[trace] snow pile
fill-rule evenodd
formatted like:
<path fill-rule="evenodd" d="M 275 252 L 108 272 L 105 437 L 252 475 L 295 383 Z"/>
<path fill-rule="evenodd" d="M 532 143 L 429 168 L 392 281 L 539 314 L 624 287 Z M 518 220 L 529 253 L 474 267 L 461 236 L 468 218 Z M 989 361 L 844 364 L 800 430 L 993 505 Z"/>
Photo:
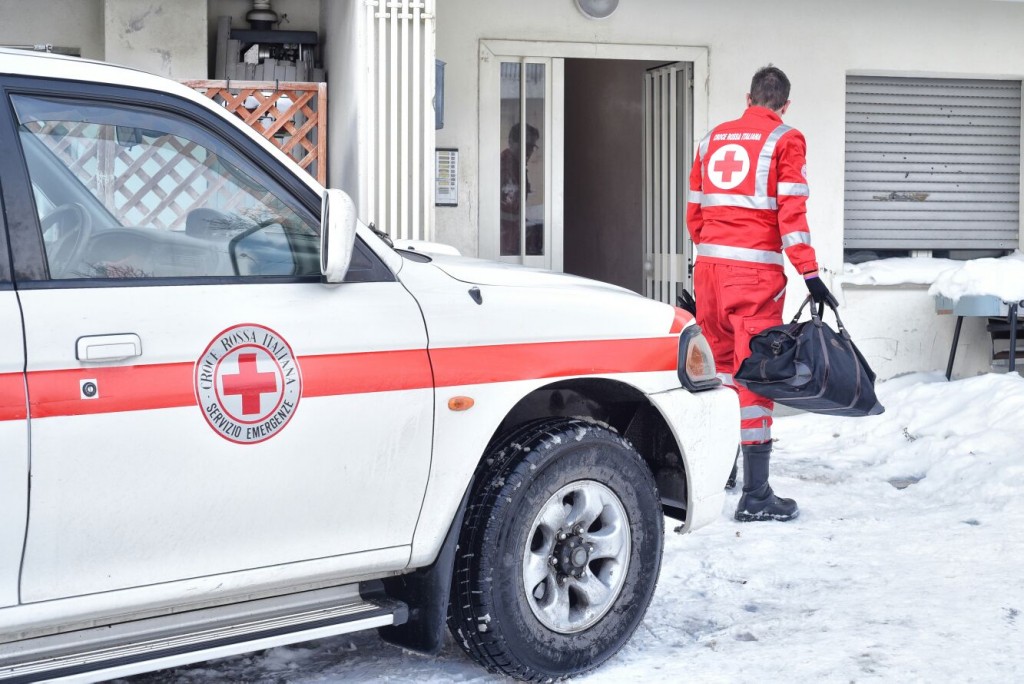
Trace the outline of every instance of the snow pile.
<path fill-rule="evenodd" d="M 839 290 L 843 284 L 860 285 L 878 285 L 923 284 L 930 285 L 929 294 L 944 296 L 955 301 L 965 295 L 994 295 L 1007 302 L 1024 301 L 1024 254 L 1018 250 L 1007 256 L 996 258 L 983 258 L 964 261 L 934 258 L 893 258 L 870 261 L 859 264 L 844 263 L 842 272 L 834 277 L 834 287 Z"/>
<path fill-rule="evenodd" d="M 943 272 L 935 281 L 929 290 L 929 294 L 945 296 L 955 301 L 965 295 L 995 295 L 1005 302 L 1024 301 L 1024 255 L 1019 250 L 1006 257 L 977 259 L 964 262 L 958 268 Z"/>
<path fill-rule="evenodd" d="M 933 284 L 944 271 L 960 267 L 965 262 L 948 259 L 904 257 L 869 261 L 858 264 L 843 263 L 843 273 L 835 275 L 834 282 L 838 290 L 839 284 L 870 285 Z"/>
<path fill-rule="evenodd" d="M 866 418 L 836 418 L 805 414 L 777 418 L 771 483 L 778 493 L 798 500 L 802 516 L 791 523 L 736 523 L 731 519 L 740 491 L 729 492 L 720 520 L 687 536 L 672 534 L 673 521 L 666 521 L 665 553 L 658 587 L 646 619 L 622 651 L 605 666 L 573 682 L 749 682 L 756 681 L 841 682 L 1024 681 L 1021 647 L 1024 642 L 1024 421 L 1024 379 L 1015 374 L 990 374 L 949 382 L 939 373 L 906 375 L 877 385 L 886 413 Z M 370 631 L 133 678 L 137 682 L 181 684 L 200 682 L 506 682 L 473 665 L 450 639 L 439 657 L 424 657 L 384 644 Z"/>
<path fill-rule="evenodd" d="M 805 414 L 777 419 L 772 484 L 781 495 L 795 497 L 802 506 L 801 518 L 788 524 L 738 524 L 728 519 L 739 494 L 730 494 L 722 521 L 685 538 L 669 538 L 660 585 L 644 628 L 619 658 L 587 679 L 596 682 L 644 681 L 654 677 L 667 681 L 1020 681 L 1024 671 L 1012 643 L 1024 643 L 1024 594 L 1019 577 L 1024 550 L 1024 380 L 1016 375 L 986 375 L 949 383 L 939 373 L 904 376 L 879 385 L 878 392 L 887 412 L 870 418 L 834 418 Z"/>

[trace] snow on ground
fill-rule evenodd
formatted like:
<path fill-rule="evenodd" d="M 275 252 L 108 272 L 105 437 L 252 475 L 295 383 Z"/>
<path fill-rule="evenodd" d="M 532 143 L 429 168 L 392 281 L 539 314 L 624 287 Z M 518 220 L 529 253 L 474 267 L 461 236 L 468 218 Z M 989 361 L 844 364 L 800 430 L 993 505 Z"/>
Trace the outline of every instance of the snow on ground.
<path fill-rule="evenodd" d="M 835 418 L 804 414 L 776 419 L 772 484 L 778 493 L 798 499 L 802 516 L 791 523 L 737 523 L 730 520 L 739 492 L 730 493 L 719 521 L 687 536 L 675 535 L 667 525 L 665 554 L 658 589 L 644 622 L 628 645 L 601 669 L 573 680 L 587 683 L 811 681 L 818 682 L 995 682 L 1024 681 L 1024 462 L 1024 379 L 1017 375 L 990 374 L 949 382 L 939 373 L 906 375 L 877 386 L 886 413 L 868 418 Z M 450 640 L 440 657 L 424 657 L 384 644 L 372 633 L 345 636 L 131 678 L 133 684 L 144 682 L 503 682 L 472 664 Z"/>

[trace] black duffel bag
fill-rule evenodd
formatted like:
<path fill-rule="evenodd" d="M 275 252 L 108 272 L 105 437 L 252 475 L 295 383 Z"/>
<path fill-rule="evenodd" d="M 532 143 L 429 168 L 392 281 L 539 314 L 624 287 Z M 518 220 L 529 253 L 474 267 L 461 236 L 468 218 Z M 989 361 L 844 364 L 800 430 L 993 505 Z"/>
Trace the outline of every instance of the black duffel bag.
<path fill-rule="evenodd" d="M 798 322 L 804 309 L 811 300 L 808 296 L 791 323 L 771 327 L 756 335 L 750 341 L 751 355 L 743 361 L 733 378 L 751 391 L 786 406 L 814 413 L 841 416 L 864 416 L 881 414 L 885 409 L 877 400 L 874 389 L 875 375 L 851 339 L 833 305 L 829 303 L 839 328 L 838 333 L 822 321 L 824 305 L 810 307 L 811 321 Z"/>

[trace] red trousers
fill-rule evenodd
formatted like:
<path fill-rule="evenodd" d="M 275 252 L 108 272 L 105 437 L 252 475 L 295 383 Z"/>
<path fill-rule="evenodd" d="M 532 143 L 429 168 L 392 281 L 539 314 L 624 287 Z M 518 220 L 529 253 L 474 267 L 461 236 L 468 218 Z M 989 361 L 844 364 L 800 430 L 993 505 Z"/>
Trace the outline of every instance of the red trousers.
<path fill-rule="evenodd" d="M 704 261 L 698 258 L 694 271 L 694 287 L 697 306 L 697 321 L 712 349 L 718 374 L 725 384 L 738 392 L 741 411 L 741 443 L 746 444 L 770 443 L 773 402 L 734 383 L 733 375 L 743 360 L 750 354 L 749 343 L 751 337 L 769 327 L 781 324 L 785 296 L 786 276 L 782 270 L 755 268 L 718 262 Z"/>

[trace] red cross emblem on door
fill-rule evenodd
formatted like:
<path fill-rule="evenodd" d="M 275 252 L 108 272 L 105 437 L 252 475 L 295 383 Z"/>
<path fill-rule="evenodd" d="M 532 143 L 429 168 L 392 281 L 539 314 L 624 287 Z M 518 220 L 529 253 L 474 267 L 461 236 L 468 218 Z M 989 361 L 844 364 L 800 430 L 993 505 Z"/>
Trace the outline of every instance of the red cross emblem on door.
<path fill-rule="evenodd" d="M 208 424 L 225 439 L 242 444 L 251 444 L 265 441 L 281 430 L 291 420 L 301 396 L 302 379 L 298 362 L 286 341 L 277 333 L 261 325 L 244 324 L 231 327 L 217 335 L 196 363 L 195 378 L 196 396 Z"/>
<path fill-rule="evenodd" d="M 726 190 L 734 188 L 741 184 L 746 177 L 750 169 L 750 161 L 747 151 L 743 146 L 735 144 L 727 144 L 718 149 L 711 155 L 707 165 L 707 174 L 712 184 L 718 188 Z"/>

